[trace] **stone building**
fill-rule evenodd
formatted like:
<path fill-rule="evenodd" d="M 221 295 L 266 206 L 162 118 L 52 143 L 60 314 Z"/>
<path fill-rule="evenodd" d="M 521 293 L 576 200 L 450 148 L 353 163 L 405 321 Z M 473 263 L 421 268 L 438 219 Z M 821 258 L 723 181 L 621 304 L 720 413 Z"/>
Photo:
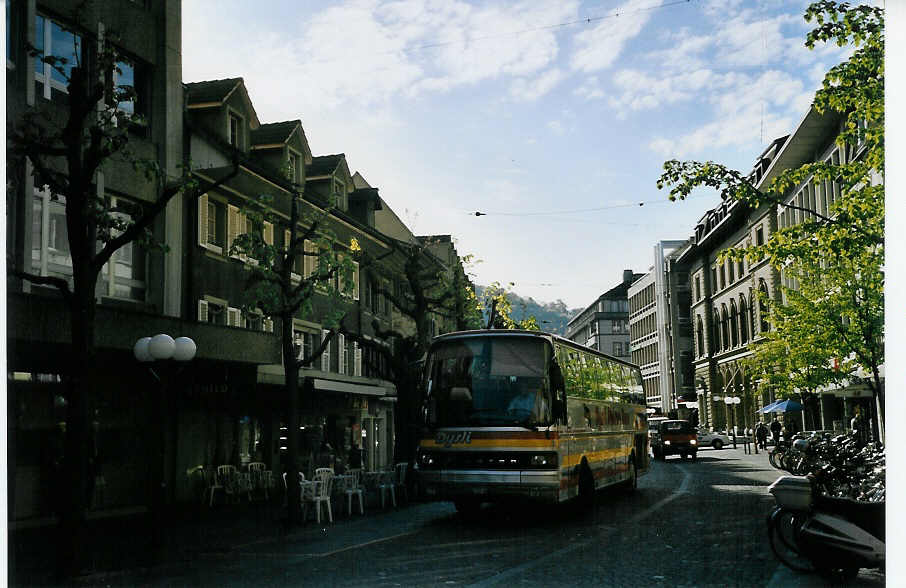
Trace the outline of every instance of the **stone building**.
<path fill-rule="evenodd" d="M 688 418 L 691 414 L 688 403 L 695 400 L 692 372 L 692 333 L 690 315 L 690 296 L 688 268 L 675 262 L 689 245 L 689 241 L 658 241 L 654 248 L 654 266 L 628 288 L 630 316 L 629 315 L 632 361 L 641 367 L 647 406 L 657 414 Z"/>
<path fill-rule="evenodd" d="M 186 192 L 173 199 L 151 228 L 155 241 L 166 244 L 166 249 L 129 244 L 118 251 L 102 272 L 97 292 L 96 349 L 104 373 L 98 374 L 93 427 L 95 489 L 91 509 L 110 513 L 145 509 L 149 503 L 156 439 L 162 439 L 167 502 L 197 499 L 195 481 L 186 474 L 199 467 L 262 461 L 279 476 L 286 447 L 284 376 L 279 321 L 257 308 L 248 294 L 248 269 L 259 261 L 233 250 L 234 238 L 251 230 L 246 210 L 263 205 L 277 220 L 263 223 L 260 237 L 278 249 L 286 244 L 290 205 L 303 209 L 302 228 L 318 217 L 336 239 L 330 246 L 341 255 L 351 255 L 351 242 L 373 256 L 389 251 L 395 236 L 379 229 L 384 218 L 398 218 L 374 188 L 350 170 L 343 154 L 313 156 L 300 120 L 261 122 L 241 77 L 184 84 L 181 78 L 181 1 L 142 2 L 8 0 L 7 5 L 7 116 L 13 125 L 32 107 L 59 118 L 67 102 L 67 82 L 60 74 L 27 54 L 29 44 L 49 55 L 73 59 L 73 46 L 83 49 L 88 59 L 99 35 L 115 38 L 124 57 L 110 83 L 134 85 L 137 97 L 125 106 L 146 116 L 147 126 L 128 129 L 128 148 L 134 157 L 159 167 L 174 182 L 188 166 L 200 180 L 224 183 L 201 194 Z M 6 241 L 9 264 L 7 279 L 10 521 L 40 521 L 53 513 L 55 482 L 66 421 L 65 364 L 71 347 L 68 310 L 58 290 L 17 278 L 16 271 L 73 280 L 63 201 L 34 183 L 29 160 L 8 157 Z M 314 391 L 301 402 L 303 468 L 311 468 L 316 450 L 326 441 L 336 463 L 360 462 L 366 469 L 377 469 L 394 461 L 395 402 L 399 395 L 380 351 L 393 345 L 375 332 L 408 324 L 375 284 L 355 271 L 339 302 L 316 290 L 309 309 L 293 320 L 293 353 L 307 354 L 321 345 L 331 314 L 340 314 L 339 330 L 321 356 L 301 374 Z M 97 195 L 124 208 L 146 206 L 157 198 L 156 185 L 131 165 L 111 160 L 97 176 Z M 159 333 L 193 338 L 198 349 L 189 365 L 139 363 L 132 352 L 137 339 Z M 381 278 L 393 286 L 402 284 L 402 258 L 389 256 Z M 293 273 L 300 279 L 313 273 L 313 256 L 299 256 Z M 428 254 L 437 271 L 453 271 L 438 255 Z M 452 330 L 451 321 L 440 316 L 435 332 Z"/>
<path fill-rule="evenodd" d="M 569 321 L 566 328 L 566 338 L 623 360 L 630 360 L 629 303 L 627 293 L 630 285 L 642 276 L 628 269 L 623 271 L 623 278 L 621 282 L 601 295 L 591 304 Z"/>
<path fill-rule="evenodd" d="M 765 260 L 732 262 L 717 260 L 723 250 L 763 244 L 778 229 L 801 221 L 805 212 L 769 203 L 755 210 L 742 202 L 726 200 L 702 216 L 691 239 L 691 246 L 679 255 L 676 262 L 689 266 L 692 294 L 695 384 L 702 420 L 714 428 L 722 429 L 727 426 L 750 427 L 758 417 L 756 411 L 774 400 L 774 391 L 752 379 L 744 362 L 751 355 L 750 345 L 770 328 L 765 307 L 759 300 L 759 294 L 778 303 L 783 301 L 782 286 L 795 286 Z M 843 121 L 834 112 L 821 115 L 810 109 L 791 135 L 774 140 L 757 159 L 747 178 L 757 188 L 763 191 L 780 172 L 814 161 L 840 161 L 859 156 L 858 149 L 841 149 L 835 142 Z M 866 411 L 871 401 L 871 393 L 864 384 L 855 382 L 819 391 L 818 397 L 808 397 L 805 412 L 784 416 L 792 428 L 844 429 L 857 405 Z M 834 181 L 817 182 L 810 178 L 783 195 L 783 200 L 825 215 L 840 194 L 840 186 Z M 727 405 L 726 397 L 741 399 L 738 404 Z"/>

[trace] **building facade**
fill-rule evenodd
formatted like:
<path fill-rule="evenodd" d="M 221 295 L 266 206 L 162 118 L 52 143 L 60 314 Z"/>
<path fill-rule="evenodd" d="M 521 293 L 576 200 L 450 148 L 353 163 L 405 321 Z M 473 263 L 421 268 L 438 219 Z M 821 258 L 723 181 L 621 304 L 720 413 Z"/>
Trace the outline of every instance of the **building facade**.
<path fill-rule="evenodd" d="M 376 190 L 350 169 L 343 154 L 313 156 L 300 120 L 261 123 L 242 78 L 184 84 L 181 78 L 181 3 L 177 0 L 148 2 L 7 0 L 7 115 L 13 126 L 31 109 L 62 120 L 68 99 L 66 77 L 27 53 L 28 45 L 74 63 L 73 46 L 90 53 L 98 37 L 116 38 L 123 59 L 112 82 L 133 85 L 137 96 L 126 106 L 144 115 L 148 125 L 127 129 L 131 156 L 161 168 L 169 181 L 178 181 L 188 167 L 208 190 L 177 195 L 151 226 L 152 237 L 166 248 L 130 244 L 120 249 L 102 271 L 97 291 L 96 348 L 101 372 L 94 393 L 93 462 L 96 484 L 91 509 L 144 509 L 151 501 L 153 440 L 163 437 L 167 502 L 197 499 L 196 480 L 186 474 L 200 467 L 261 461 L 278 475 L 286 466 L 286 402 L 280 320 L 266 314 L 249 294 L 251 269 L 266 261 L 234 248 L 238 237 L 254 233 L 270 247 L 286 248 L 291 206 L 303 211 L 297 229 L 300 235 L 316 221 L 333 239 L 326 244 L 337 256 L 351 258 L 357 250 L 374 257 L 388 253 L 396 235 L 380 232 L 381 215 L 397 218 Z M 30 160 L 8 156 L 6 240 L 9 259 L 7 316 L 10 464 L 10 522 L 51 516 L 67 418 L 66 359 L 71 346 L 68 308 L 57 290 L 19 277 L 24 273 L 72 281 L 73 270 L 66 230 L 65 200 L 34 184 Z M 307 472 L 323 458 L 340 467 L 380 468 L 393 462 L 396 390 L 384 351 L 392 351 L 393 340 L 378 335 L 410 324 L 383 293 L 404 290 L 403 256 L 387 255 L 377 282 L 355 266 L 338 299 L 316 288 L 308 304 L 293 320 L 293 353 L 306 358 L 329 336 L 327 349 L 300 373 L 312 391 L 301 399 L 300 467 Z M 128 162 L 111 160 L 98 173 L 97 196 L 126 210 L 155 202 L 159 186 Z M 187 366 L 142 364 L 132 354 L 137 339 L 159 333 L 191 337 L 198 347 L 194 360 Z M 292 270 L 293 278 L 302 281 L 316 270 L 319 242 L 306 243 Z M 266 211 L 268 219 L 258 229 L 250 220 L 250 210 Z M 441 271 L 453 271 L 435 254 L 429 261 Z M 436 321 L 437 333 L 452 329 L 446 319 Z M 160 413 L 167 392 L 164 419 L 148 417 Z M 169 382 L 164 391 L 157 377 Z"/>
<path fill-rule="evenodd" d="M 629 302 L 627 294 L 630 284 L 643 276 L 630 270 L 624 270 L 621 282 L 601 295 L 591 304 L 569 321 L 566 328 L 566 338 L 602 352 L 628 361 L 630 357 Z"/>
<path fill-rule="evenodd" d="M 726 200 L 703 216 L 697 225 L 689 247 L 678 256 L 677 262 L 689 267 L 692 295 L 693 348 L 696 392 L 703 421 L 717 429 L 735 426 L 739 429 L 752 426 L 758 416 L 756 411 L 775 400 L 774 391 L 752 378 L 745 361 L 752 355 L 751 347 L 770 327 L 763 298 L 780 304 L 783 300 L 783 287 L 795 286 L 764 259 L 738 262 L 719 259 L 723 250 L 764 244 L 776 230 L 801 221 L 807 213 L 778 204 L 766 204 L 756 210 L 739 201 Z M 859 155 L 857 150 L 843 150 L 835 143 L 842 123 L 838 115 L 831 113 L 821 115 L 810 109 L 791 135 L 777 139 L 759 156 L 747 179 L 758 189 L 763 191 L 780 172 L 814 161 L 840 162 Z M 804 412 L 785 415 L 788 426 L 794 429 L 845 429 L 856 407 L 867 410 L 872 396 L 865 384 L 856 383 L 821 390 L 816 397 L 807 395 Z M 783 195 L 783 201 L 826 215 L 840 194 L 840 186 L 834 181 L 817 181 L 809 178 Z M 740 399 L 739 404 L 726 404 L 727 397 Z"/>
<path fill-rule="evenodd" d="M 641 367 L 647 405 L 658 414 L 688 417 L 690 408 L 686 406 L 691 392 L 693 404 L 695 399 L 692 375 L 690 300 L 688 269 L 675 261 L 688 245 L 689 241 L 660 241 L 654 247 L 654 263 L 649 272 L 634 282 L 628 289 L 629 305 L 630 341 L 632 361 Z"/>

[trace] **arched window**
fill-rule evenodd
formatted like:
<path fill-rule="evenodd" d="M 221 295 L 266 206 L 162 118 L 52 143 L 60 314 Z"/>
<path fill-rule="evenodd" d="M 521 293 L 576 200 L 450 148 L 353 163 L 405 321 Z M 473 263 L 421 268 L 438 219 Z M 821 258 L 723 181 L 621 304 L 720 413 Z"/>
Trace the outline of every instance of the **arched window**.
<path fill-rule="evenodd" d="M 745 295 L 741 293 L 739 304 L 739 315 L 740 337 L 741 342 L 743 345 L 748 343 L 749 338 L 748 331 L 748 325 L 749 317 L 746 304 Z"/>
<path fill-rule="evenodd" d="M 699 315 L 697 318 L 697 326 L 696 330 L 697 342 L 697 353 L 698 357 L 704 357 L 704 333 L 702 317 Z"/>
<path fill-rule="evenodd" d="M 716 308 L 713 312 L 711 334 L 711 352 L 714 353 L 719 352 L 721 348 L 720 335 L 720 317 Z"/>
<path fill-rule="evenodd" d="M 759 284 L 759 302 L 760 328 L 761 332 L 765 332 L 769 331 L 770 327 L 767 317 L 768 311 L 767 307 L 768 289 L 765 281 L 762 279 Z"/>
<path fill-rule="evenodd" d="M 750 289 L 749 294 L 749 322 L 751 335 L 753 340 L 755 339 L 757 333 L 756 310 L 757 306 L 754 293 L 752 289 Z"/>
<path fill-rule="evenodd" d="M 728 349 L 730 345 L 729 330 L 729 319 L 726 304 L 721 305 L 721 335 L 722 349 Z"/>
<path fill-rule="evenodd" d="M 731 343 L 732 347 L 736 347 L 739 343 L 738 324 L 738 318 L 735 300 L 731 300 L 730 305 L 730 322 L 729 326 Z"/>

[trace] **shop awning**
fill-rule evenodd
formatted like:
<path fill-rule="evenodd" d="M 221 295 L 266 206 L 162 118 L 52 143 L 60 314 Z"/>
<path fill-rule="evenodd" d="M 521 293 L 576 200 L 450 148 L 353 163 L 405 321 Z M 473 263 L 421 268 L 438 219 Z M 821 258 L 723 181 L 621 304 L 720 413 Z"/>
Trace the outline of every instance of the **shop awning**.
<path fill-rule="evenodd" d="M 365 395 L 384 396 L 390 391 L 382 386 L 375 386 L 359 384 L 355 384 L 347 382 L 317 378 L 314 378 L 314 385 L 316 390 L 323 390 Z"/>

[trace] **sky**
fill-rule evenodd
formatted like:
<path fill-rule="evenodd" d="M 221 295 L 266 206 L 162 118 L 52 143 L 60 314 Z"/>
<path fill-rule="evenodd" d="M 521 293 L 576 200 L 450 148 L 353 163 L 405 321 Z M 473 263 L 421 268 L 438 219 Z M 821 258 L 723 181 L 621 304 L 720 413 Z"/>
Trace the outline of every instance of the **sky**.
<path fill-rule="evenodd" d="M 360 173 L 417 235 L 451 234 L 460 255 L 475 256 L 469 269 L 476 284 L 513 283 L 512 291 L 540 302 L 564 301 L 570 308 L 584 307 L 622 280 L 622 271 L 649 272 L 657 240 L 688 239 L 700 217 L 720 201 L 714 192 L 700 191 L 684 202 L 671 203 L 656 183 L 666 159 L 713 160 L 747 172 L 772 139 L 791 133 L 804 116 L 825 72 L 846 57 L 848 51 L 835 46 L 806 49 L 804 39 L 811 26 L 803 17 L 807 1 L 661 0 L 546 1 L 382 0 L 306 1 L 184 0 L 183 5 L 183 79 L 187 82 L 242 76 L 261 123 L 300 119 L 314 156 L 344 152 L 351 171 Z"/>

